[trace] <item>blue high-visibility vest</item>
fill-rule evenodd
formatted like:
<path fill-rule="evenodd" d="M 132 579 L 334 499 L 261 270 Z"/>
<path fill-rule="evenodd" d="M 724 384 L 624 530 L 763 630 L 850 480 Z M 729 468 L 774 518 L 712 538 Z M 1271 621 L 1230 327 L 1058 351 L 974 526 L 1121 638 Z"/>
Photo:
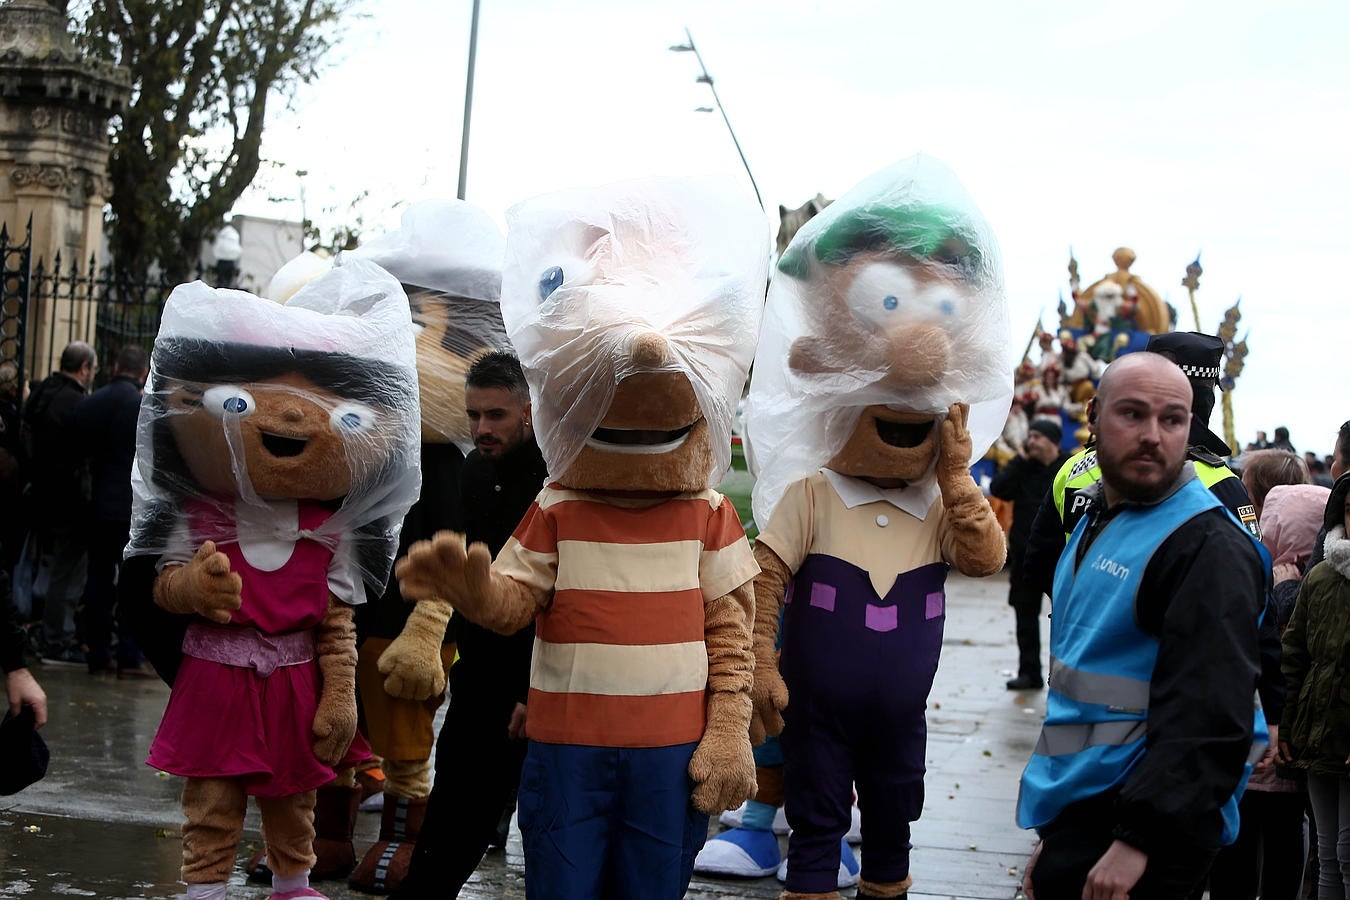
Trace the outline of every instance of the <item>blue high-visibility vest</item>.
<path fill-rule="evenodd" d="M 1161 504 L 1130 510 L 1110 520 L 1077 563 L 1079 547 L 1087 529 L 1087 517 L 1078 522 L 1056 569 L 1047 712 L 1038 744 L 1023 774 L 1017 812 L 1018 825 L 1035 829 L 1052 822 L 1067 806 L 1122 785 L 1145 750 L 1150 683 L 1159 648 L 1158 639 L 1140 629 L 1135 620 L 1136 596 L 1146 567 L 1163 541 L 1185 522 L 1210 509 L 1225 507 L 1198 479 L 1192 479 Z M 1223 807 L 1225 845 L 1237 837 L 1237 805 L 1254 762 L 1269 739 L 1264 717 L 1254 697 L 1254 747 L 1236 791 Z M 1269 555 L 1252 539 L 1264 561 Z"/>

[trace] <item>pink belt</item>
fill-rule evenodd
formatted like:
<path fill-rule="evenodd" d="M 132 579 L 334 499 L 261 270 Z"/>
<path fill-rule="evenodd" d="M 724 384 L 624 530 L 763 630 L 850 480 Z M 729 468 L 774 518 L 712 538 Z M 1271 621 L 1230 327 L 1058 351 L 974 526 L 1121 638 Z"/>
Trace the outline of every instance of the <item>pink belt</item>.
<path fill-rule="evenodd" d="M 265 635 L 253 627 L 220 625 L 212 623 L 194 622 L 188 626 L 182 646 L 185 655 L 229 666 L 255 669 L 261 677 L 269 677 L 277 667 L 307 663 L 315 659 L 314 632 L 309 630 L 298 631 L 277 635 Z"/>

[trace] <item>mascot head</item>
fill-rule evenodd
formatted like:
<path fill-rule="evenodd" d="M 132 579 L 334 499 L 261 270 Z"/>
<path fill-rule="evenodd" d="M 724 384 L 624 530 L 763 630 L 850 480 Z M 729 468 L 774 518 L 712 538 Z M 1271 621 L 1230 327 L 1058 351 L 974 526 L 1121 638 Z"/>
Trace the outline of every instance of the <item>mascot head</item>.
<path fill-rule="evenodd" d="M 334 510 L 316 537 L 331 542 L 356 541 L 355 554 L 369 583 L 382 586 L 393 560 L 401 520 L 420 490 L 417 379 L 407 302 L 397 281 L 372 263 L 354 259 L 307 281 L 284 305 L 239 291 L 212 288 L 198 281 L 177 287 L 166 304 L 155 343 L 138 427 L 136 463 L 133 469 L 134 523 L 128 555 L 155 555 L 166 551 L 173 526 L 189 503 L 197 508 L 196 538 L 223 542 L 238 540 L 238 524 L 280 501 L 313 500 Z"/>
<path fill-rule="evenodd" d="M 718 482 L 730 463 L 731 420 L 754 352 L 768 263 L 768 238 L 762 212 L 731 183 L 719 179 L 656 179 L 546 195 L 511 209 L 502 295 L 503 316 L 531 387 L 537 436 L 551 473 L 564 486 L 581 489 L 670 492 L 696 490 Z"/>
<path fill-rule="evenodd" d="M 747 452 L 756 475 L 755 518 L 763 523 L 789 484 L 823 466 L 886 486 L 916 482 L 931 475 L 942 420 L 951 403 L 968 402 L 975 459 L 981 456 L 1004 423 L 1011 398 L 1008 316 L 997 247 L 987 223 L 949 169 L 932 159 L 918 155 L 869 177 L 804 225 L 781 257 L 771 287 L 746 415 Z"/>

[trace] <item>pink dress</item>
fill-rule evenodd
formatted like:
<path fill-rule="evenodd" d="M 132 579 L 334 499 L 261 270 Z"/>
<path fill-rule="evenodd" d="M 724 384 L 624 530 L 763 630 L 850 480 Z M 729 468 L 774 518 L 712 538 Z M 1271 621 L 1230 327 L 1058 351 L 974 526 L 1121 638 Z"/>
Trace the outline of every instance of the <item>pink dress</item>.
<path fill-rule="evenodd" d="M 331 780 L 335 772 L 312 755 L 312 727 L 322 682 L 317 659 L 272 668 L 265 659 L 254 664 L 230 665 L 191 655 L 191 628 L 183 660 L 147 761 L 152 767 L 185 777 L 242 777 L 248 794 L 267 797 L 287 796 L 315 789 Z M 321 542 L 303 538 L 296 542 L 289 559 L 276 571 L 259 570 L 248 563 L 237 540 L 216 545 L 242 580 L 242 607 L 233 613 L 231 625 L 218 628 L 253 628 L 265 638 L 315 630 L 327 612 L 329 600 L 328 569 L 334 552 Z M 298 525 L 302 531 L 318 529 L 331 513 L 320 506 L 302 501 L 298 505 Z M 203 504 L 188 507 L 194 526 L 218 513 Z M 363 756 L 355 746 L 341 765 L 349 765 Z M 218 626 L 206 625 L 207 634 Z"/>

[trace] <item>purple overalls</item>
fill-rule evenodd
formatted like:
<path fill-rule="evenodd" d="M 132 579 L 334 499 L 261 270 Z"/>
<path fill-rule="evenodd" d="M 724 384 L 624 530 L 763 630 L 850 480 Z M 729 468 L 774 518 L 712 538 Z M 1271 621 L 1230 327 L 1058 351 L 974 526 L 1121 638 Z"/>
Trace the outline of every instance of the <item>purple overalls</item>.
<path fill-rule="evenodd" d="M 853 783 L 864 818 L 868 880 L 879 882 L 901 881 L 909 875 L 910 825 L 922 813 L 926 739 L 925 705 L 937 670 L 944 628 L 946 563 L 937 561 L 900 574 L 885 597 L 879 599 L 866 570 L 831 555 L 809 554 L 788 589 L 783 619 L 780 668 L 790 696 L 783 735 L 785 804 L 790 826 L 788 891 L 816 893 L 835 891 L 841 839 L 849 828 Z"/>

